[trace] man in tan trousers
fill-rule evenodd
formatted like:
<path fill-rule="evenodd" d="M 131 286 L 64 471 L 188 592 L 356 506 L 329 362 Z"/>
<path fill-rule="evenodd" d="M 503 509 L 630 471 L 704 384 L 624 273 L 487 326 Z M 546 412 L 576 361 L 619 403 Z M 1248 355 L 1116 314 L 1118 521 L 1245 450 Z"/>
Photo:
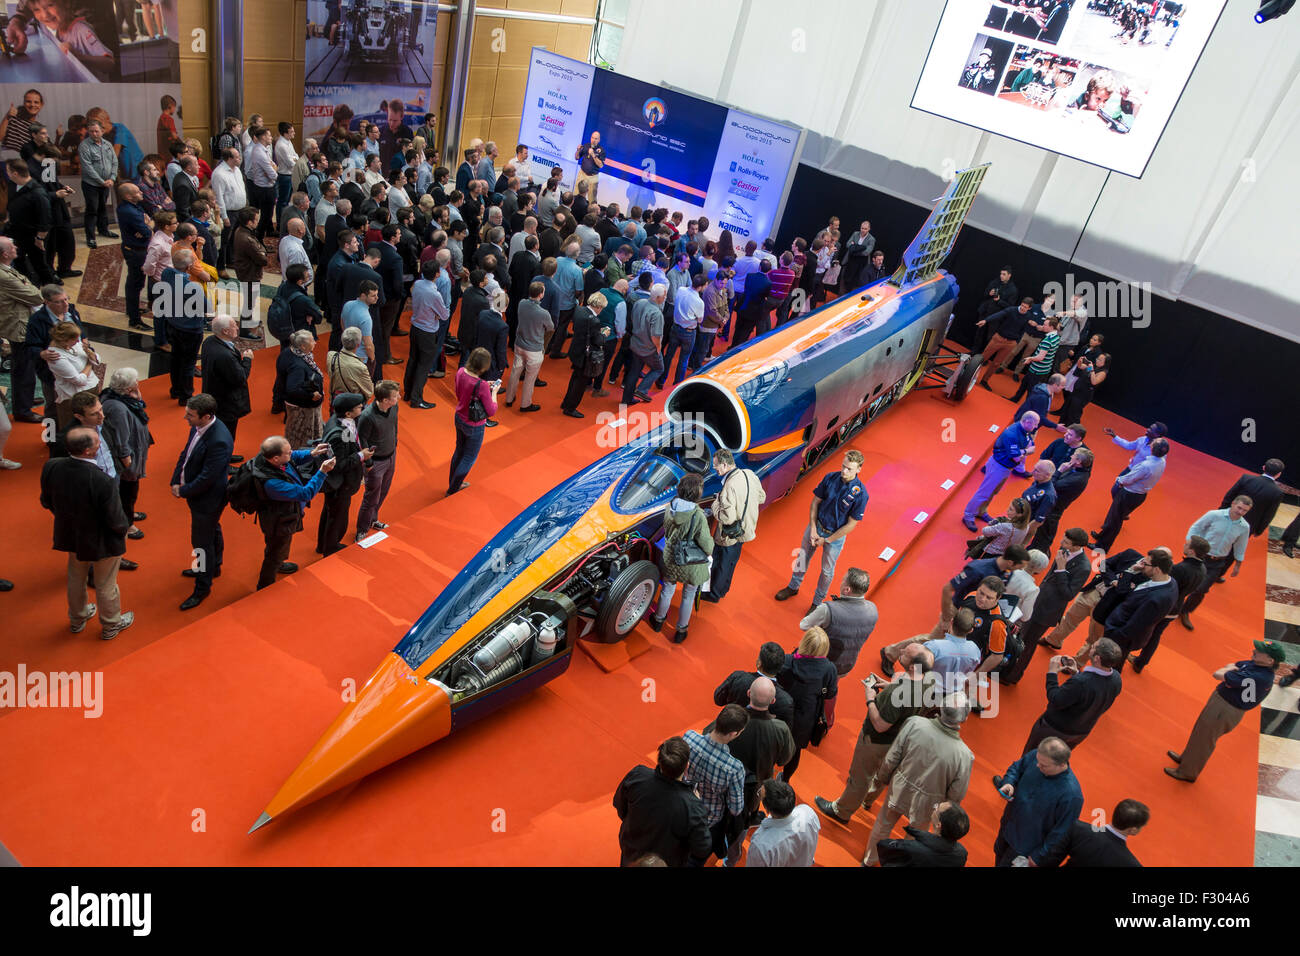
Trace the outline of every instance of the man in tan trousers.
<path fill-rule="evenodd" d="M 970 713 L 970 705 L 964 694 L 952 694 L 945 698 L 937 718 L 912 717 L 908 720 L 887 753 L 877 775 L 879 787 L 889 786 L 889 797 L 879 813 L 869 839 L 863 865 L 872 866 L 878 862 L 876 844 L 889 836 L 899 817 L 906 816 L 912 826 L 928 832 L 935 806 L 944 801 L 959 803 L 967 793 L 974 755 L 961 739 L 961 728 Z"/>

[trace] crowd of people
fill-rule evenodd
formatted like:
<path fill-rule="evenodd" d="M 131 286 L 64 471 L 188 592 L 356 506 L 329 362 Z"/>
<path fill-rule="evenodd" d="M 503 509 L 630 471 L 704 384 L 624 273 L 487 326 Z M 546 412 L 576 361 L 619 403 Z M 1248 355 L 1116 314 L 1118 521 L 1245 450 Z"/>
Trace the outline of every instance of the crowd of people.
<path fill-rule="evenodd" d="M 293 125 L 226 119 L 207 164 L 197 143 L 178 138 L 128 171 L 91 122 L 79 148 L 88 246 L 100 235 L 122 240 L 128 322 L 169 355 L 170 393 L 191 427 L 181 447 L 155 450 L 137 372 L 101 362 L 59 280 L 74 274 L 42 218 L 65 198 L 26 160 L 9 161 L 11 229 L 0 240 L 0 328 L 13 360 L 14 421 L 53 424 L 39 500 L 54 516 L 54 549 L 67 553 L 68 616 L 74 634 L 98 616 L 103 640 L 114 639 L 135 620 L 122 606 L 117 572 L 139 567 L 124 555 L 148 515 L 136 509 L 149 459 L 165 453 L 170 490 L 190 511 L 189 611 L 208 598 L 223 565 L 222 513 L 256 514 L 265 542 L 258 589 L 296 571 L 290 544 L 317 505 L 316 553 L 327 556 L 388 526 L 380 519 L 399 451 L 398 406 L 431 411 L 427 381 L 453 375 L 455 441 L 446 492 L 459 493 L 497 415 L 537 413 L 545 358 L 568 360 L 569 378 L 558 411 L 580 419 L 582 400 L 607 398 L 618 384 L 625 406 L 645 401 L 723 352 L 817 307 L 825 298 L 889 275 L 867 220 L 842 242 L 838 219 L 778 254 L 773 241 L 707 240 L 708 222 L 668 210 L 595 204 L 595 173 L 566 191 L 560 168 L 535 168 L 524 143 L 502 164 L 496 143 L 472 141 L 453 174 L 418 133 L 382 164 L 378 126 L 351 131 L 343 114 L 323 139 L 295 150 Z M 795 598 L 820 548 L 818 575 L 795 648 L 764 642 L 754 671 L 736 670 L 715 690 L 716 720 L 661 744 L 656 768 L 635 767 L 615 792 L 623 864 L 702 864 L 710 858 L 750 865 L 811 865 L 822 817 L 841 825 L 884 795 L 862 858 L 867 865 L 963 865 L 972 756 L 961 729 L 997 689 L 1016 685 L 1042 645 L 1058 651 L 1086 618 L 1088 634 L 1076 654 L 1049 657 L 1045 710 L 1028 732 L 1023 755 L 993 782 L 1007 802 L 994 850 L 999 864 L 1137 863 L 1125 844 L 1150 818 L 1140 801 L 1122 800 L 1103 831 L 1078 822 L 1083 793 L 1068 760 L 1120 693 L 1125 664 L 1142 673 L 1172 620 L 1187 628 L 1210 588 L 1238 573 L 1249 535 L 1265 533 L 1280 501 L 1281 462 L 1272 458 L 1190 526 L 1180 546 L 1110 552 L 1127 519 L 1157 486 L 1170 455 L 1166 427 L 1157 421 L 1135 440 L 1106 433 L 1134 456 L 1112 485 L 1110 509 L 1092 533 L 1061 521 L 1089 484 L 1094 460 L 1081 416 L 1111 365 L 1078 297 L 1064 310 L 1019 296 L 1008 267 L 984 290 L 974 346 L 991 375 L 1005 371 L 1019 378 L 1018 409 L 998 438 L 961 520 L 972 533 L 962 569 L 944 585 L 933 630 L 880 647 L 881 673 L 866 680 L 867 712 L 840 795 L 800 805 L 790 784 L 803 752 L 831 731 L 840 682 L 852 672 L 879 619 L 866 570 L 849 567 L 832 596 L 838 557 L 869 503 L 857 449 L 814 488 L 792 575 L 775 600 Z M 700 475 L 683 478 L 666 510 L 660 589 L 648 622 L 684 642 L 696 608 L 725 601 L 745 545 L 755 540 L 764 493 L 760 478 L 723 449 L 711 461 L 723 485 L 706 513 Z M 1194 782 L 1220 737 L 1264 698 L 1284 659 L 1278 644 L 1257 640 L 1252 656 L 1215 672 L 1220 683 L 1167 774 Z M 278 341 L 270 411 L 283 417 L 283 433 L 264 437 L 249 460 L 236 452 L 240 421 L 251 413 L 252 346 Z M 1012 476 L 1028 482 L 996 520 L 986 509 Z M 261 322 L 259 287 L 274 254 L 281 280 Z M 220 287 L 236 280 L 236 309 L 218 307 Z M 107 227 L 108 191 L 116 193 L 117 235 Z M 392 340 L 409 335 L 407 358 L 394 355 Z"/>

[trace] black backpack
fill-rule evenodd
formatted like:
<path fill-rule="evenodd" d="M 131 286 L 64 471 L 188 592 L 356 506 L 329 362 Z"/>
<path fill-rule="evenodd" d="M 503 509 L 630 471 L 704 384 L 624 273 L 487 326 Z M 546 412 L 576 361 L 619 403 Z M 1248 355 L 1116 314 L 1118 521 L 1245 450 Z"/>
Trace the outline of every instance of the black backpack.
<path fill-rule="evenodd" d="M 288 339 L 293 333 L 293 320 L 291 304 L 296 294 L 303 294 L 300 288 L 291 288 L 285 293 L 279 290 L 268 307 L 267 316 L 267 327 L 272 336 L 282 341 Z"/>
<path fill-rule="evenodd" d="M 229 478 L 227 491 L 229 507 L 240 515 L 255 514 L 263 502 L 260 480 L 253 468 L 254 460 L 247 460 L 240 464 L 233 475 Z"/>

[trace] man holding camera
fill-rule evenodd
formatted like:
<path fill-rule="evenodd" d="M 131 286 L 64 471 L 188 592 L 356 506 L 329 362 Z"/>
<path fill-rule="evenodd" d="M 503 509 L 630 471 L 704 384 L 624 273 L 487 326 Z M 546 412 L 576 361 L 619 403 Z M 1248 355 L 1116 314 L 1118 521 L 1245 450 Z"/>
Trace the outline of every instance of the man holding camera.
<path fill-rule="evenodd" d="M 737 467 L 731 452 L 722 448 L 713 455 L 713 465 L 722 482 L 713 510 L 718 522 L 709 590 L 701 593 L 701 599 L 714 603 L 720 601 L 729 591 L 744 543 L 755 539 L 759 508 L 767 498 L 759 477 L 752 471 Z"/>
<path fill-rule="evenodd" d="M 293 536 L 304 527 L 302 520 L 306 504 L 314 498 L 337 462 L 332 456 L 321 463 L 319 470 L 305 482 L 295 467 L 331 451 L 327 443 L 294 451 L 284 436 L 271 436 L 262 443 L 259 455 L 251 462 L 251 468 L 260 485 L 262 504 L 257 510 L 257 519 L 265 540 L 264 556 L 257 584 L 258 591 L 275 583 L 277 574 L 290 574 L 298 571 L 298 565 L 288 560 Z"/>
<path fill-rule="evenodd" d="M 1102 637 L 1093 648 L 1093 662 L 1081 668 L 1074 659 L 1066 655 L 1056 655 L 1051 658 L 1046 679 L 1047 707 L 1034 724 L 1022 751 L 1022 755 L 1038 748 L 1039 744 L 1049 737 L 1058 737 L 1072 748 L 1077 748 L 1088 736 L 1100 718 L 1111 706 L 1122 690 L 1122 679 L 1117 669 L 1123 660 L 1123 653 L 1116 642 Z M 1069 678 L 1063 686 L 1058 681 L 1062 672 Z"/>

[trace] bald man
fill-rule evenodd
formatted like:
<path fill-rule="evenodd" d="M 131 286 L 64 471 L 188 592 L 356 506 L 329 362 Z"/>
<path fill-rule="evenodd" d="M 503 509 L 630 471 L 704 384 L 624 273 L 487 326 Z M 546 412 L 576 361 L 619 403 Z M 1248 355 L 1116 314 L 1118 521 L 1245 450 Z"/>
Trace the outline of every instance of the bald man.
<path fill-rule="evenodd" d="M 313 276 L 310 257 L 307 251 L 307 222 L 301 218 L 294 218 L 287 221 L 286 233 L 280 241 L 277 252 L 282 272 L 295 263 L 304 265 L 308 268 L 307 285 L 311 282 Z"/>
<path fill-rule="evenodd" d="M 734 819 L 728 833 L 728 848 L 726 865 L 731 866 L 738 860 L 743 842 L 741 837 L 750 824 L 750 819 L 758 809 L 758 788 L 764 781 L 773 778 L 776 766 L 784 766 L 795 757 L 796 748 L 792 733 L 785 722 L 770 713 L 770 708 L 776 697 L 776 685 L 769 677 L 759 676 L 749 686 L 747 711 L 749 719 L 742 731 L 727 745 L 730 751 L 744 766 L 746 771 L 745 808 L 742 818 Z M 711 723 L 704 733 L 712 731 Z"/>
<path fill-rule="evenodd" d="M 226 315 L 218 315 L 211 322 L 213 334 L 204 341 L 200 353 L 202 372 L 202 391 L 213 396 L 217 403 L 216 418 L 227 426 L 234 444 L 239 419 L 249 414 L 251 410 L 248 382 L 253 360 L 252 350 L 238 348 L 237 341 L 240 329 L 239 319 Z M 243 461 L 242 455 L 231 455 L 231 462 Z"/>

